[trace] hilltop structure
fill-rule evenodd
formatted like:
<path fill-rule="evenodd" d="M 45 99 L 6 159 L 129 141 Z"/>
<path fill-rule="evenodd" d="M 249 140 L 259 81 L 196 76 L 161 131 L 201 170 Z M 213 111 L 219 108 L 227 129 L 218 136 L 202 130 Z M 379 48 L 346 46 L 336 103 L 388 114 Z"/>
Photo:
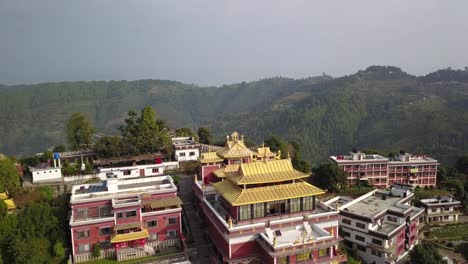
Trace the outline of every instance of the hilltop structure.
<path fill-rule="evenodd" d="M 293 263 L 338 263 L 346 261 L 346 255 L 338 250 L 338 242 L 341 240 L 338 235 L 338 211 L 318 200 L 317 196 L 326 192 L 304 181 L 309 175 L 294 169 L 289 159 L 280 160 L 278 154 L 271 152 L 269 148 L 264 146 L 252 150 L 246 147 L 242 136 L 235 132 L 231 136 L 227 136 L 225 146 L 214 151 L 200 154 L 200 177 L 195 179 L 194 190 L 200 211 L 207 225 L 211 238 L 215 243 L 217 254 L 213 258 L 224 263 L 276 263 L 280 264 Z"/>
<path fill-rule="evenodd" d="M 348 185 L 355 185 L 362 181 L 366 181 L 370 184 L 378 188 L 387 188 L 396 183 L 406 184 L 423 187 L 428 186 L 436 186 L 438 161 L 426 155 L 414 155 L 401 151 L 395 158 L 389 158 L 374 154 L 368 154 L 355 150 L 348 155 L 330 156 L 330 160 L 345 170 Z"/>
<path fill-rule="evenodd" d="M 451 197 L 445 196 L 433 198 L 425 199 L 420 200 L 421 205 L 425 210 L 425 222 L 429 224 L 436 224 L 457 222 L 459 219 L 459 215 L 463 213 L 459 210 L 461 206 L 462 208 L 461 202 Z"/>
<path fill-rule="evenodd" d="M 191 137 L 174 137 L 176 138 L 172 138 L 172 143 L 174 150 L 174 159 L 177 161 L 196 161 L 198 160 L 200 151 L 199 150 L 200 147 L 198 143 Z"/>

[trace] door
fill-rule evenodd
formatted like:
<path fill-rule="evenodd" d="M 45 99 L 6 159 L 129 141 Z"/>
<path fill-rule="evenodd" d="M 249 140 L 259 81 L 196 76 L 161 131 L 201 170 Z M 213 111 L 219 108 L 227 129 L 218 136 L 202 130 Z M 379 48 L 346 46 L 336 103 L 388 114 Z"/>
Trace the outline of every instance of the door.
<path fill-rule="evenodd" d="M 140 169 L 140 177 L 144 177 L 145 175 L 145 169 Z"/>

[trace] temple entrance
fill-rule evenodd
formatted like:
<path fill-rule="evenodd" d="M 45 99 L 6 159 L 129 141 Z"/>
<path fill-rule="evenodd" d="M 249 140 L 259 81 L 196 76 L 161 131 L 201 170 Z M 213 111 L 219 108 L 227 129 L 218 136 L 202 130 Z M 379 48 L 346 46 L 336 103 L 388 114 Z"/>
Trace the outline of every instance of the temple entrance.
<path fill-rule="evenodd" d="M 284 202 L 280 203 L 270 204 L 268 214 L 270 215 L 274 215 L 284 213 L 286 212 L 286 204 L 287 203 Z"/>

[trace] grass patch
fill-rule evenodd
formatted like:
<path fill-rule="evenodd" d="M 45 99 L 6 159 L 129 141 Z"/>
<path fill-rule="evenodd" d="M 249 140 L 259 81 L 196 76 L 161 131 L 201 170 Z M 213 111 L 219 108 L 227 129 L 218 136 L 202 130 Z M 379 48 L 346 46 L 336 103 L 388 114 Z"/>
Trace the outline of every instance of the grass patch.
<path fill-rule="evenodd" d="M 450 195 L 453 193 L 450 191 L 445 189 L 431 188 L 426 189 L 422 188 L 416 188 L 415 191 L 415 198 L 417 199 L 421 199 L 432 198 L 438 196 Z"/>
<path fill-rule="evenodd" d="M 344 186 L 340 188 L 339 187 L 338 194 L 341 195 L 346 195 L 359 196 L 367 193 L 373 190 L 375 188 L 368 186 Z"/>
<path fill-rule="evenodd" d="M 468 237 L 468 225 L 466 224 L 464 225 L 449 225 L 435 229 L 431 232 L 433 236 L 434 237 L 440 240 L 462 240 L 467 237 Z"/>
<path fill-rule="evenodd" d="M 122 261 L 118 261 L 113 259 L 102 259 L 83 263 L 85 264 L 134 264 L 138 264 L 154 262 L 156 260 L 163 259 L 180 254 L 180 252 L 175 252 L 177 253 L 172 253 L 162 254 L 155 256 L 151 256 L 140 258 Z"/>

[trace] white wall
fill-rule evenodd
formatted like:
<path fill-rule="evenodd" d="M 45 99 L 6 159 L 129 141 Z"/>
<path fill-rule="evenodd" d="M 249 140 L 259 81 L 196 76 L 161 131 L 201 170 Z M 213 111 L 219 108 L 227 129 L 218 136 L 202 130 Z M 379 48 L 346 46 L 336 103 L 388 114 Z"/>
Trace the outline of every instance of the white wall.
<path fill-rule="evenodd" d="M 179 161 L 194 161 L 198 160 L 199 154 L 199 149 L 176 149 L 174 155 L 176 160 Z M 181 156 L 181 154 L 184 155 L 185 153 L 185 156 Z M 191 151 L 193 155 L 190 155 Z"/>
<path fill-rule="evenodd" d="M 56 180 L 60 181 L 62 180 L 62 176 L 61 169 L 59 168 L 47 168 L 49 169 L 37 170 L 33 170 L 32 173 L 33 179 L 33 183 L 43 181 L 51 181 Z"/>
<path fill-rule="evenodd" d="M 142 169 L 144 172 L 144 176 L 159 176 L 164 175 L 164 170 L 174 169 L 178 169 L 179 165 L 178 162 L 164 162 L 160 164 L 139 165 L 135 166 L 120 167 L 106 168 L 100 168 L 98 175 L 101 180 L 106 180 L 106 174 L 111 172 L 116 175 L 120 179 L 140 177 L 142 176 L 141 171 Z"/>

